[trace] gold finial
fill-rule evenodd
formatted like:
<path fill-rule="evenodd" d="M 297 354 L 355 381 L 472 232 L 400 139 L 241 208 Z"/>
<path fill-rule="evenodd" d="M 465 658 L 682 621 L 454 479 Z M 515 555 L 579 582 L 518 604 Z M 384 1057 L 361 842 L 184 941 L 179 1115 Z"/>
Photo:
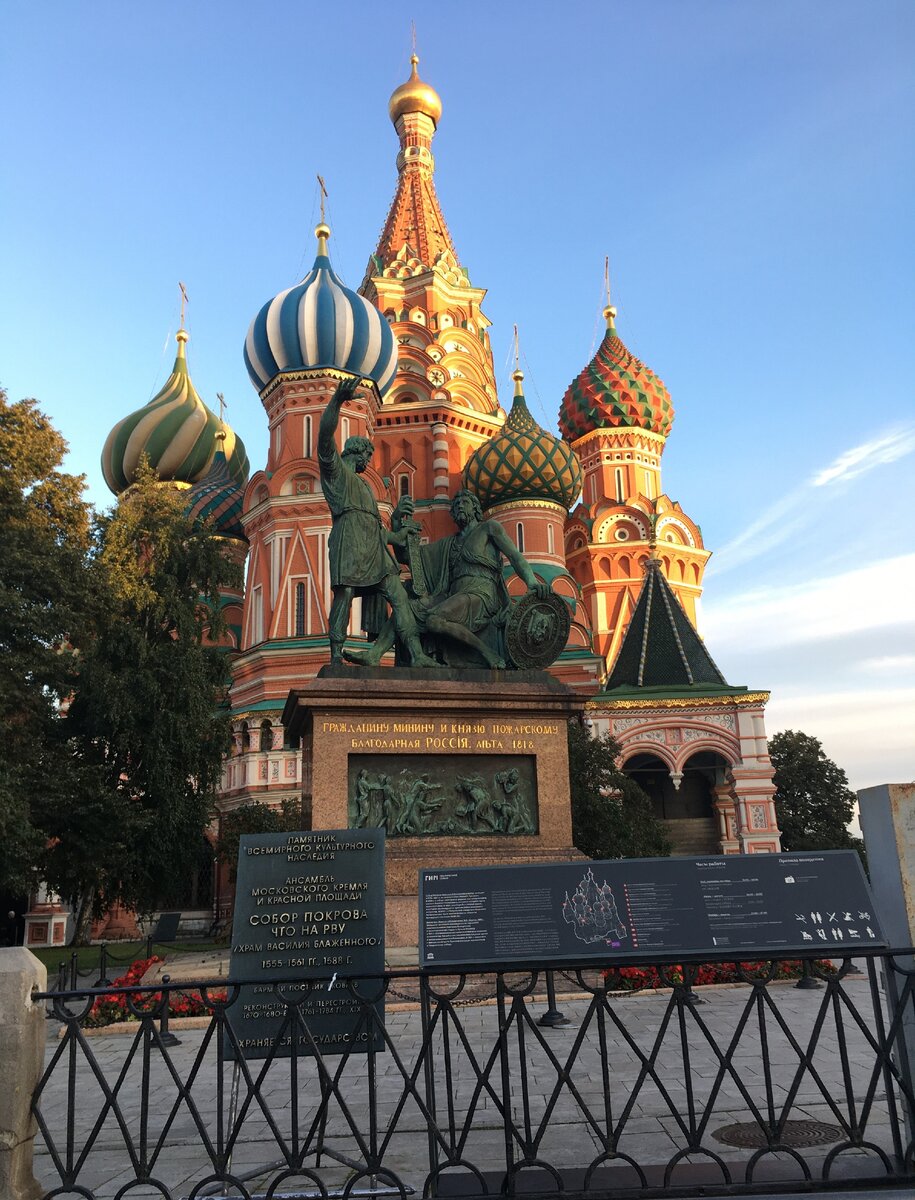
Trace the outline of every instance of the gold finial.
<path fill-rule="evenodd" d="M 603 314 L 609 331 L 615 331 L 614 321 L 618 311 L 611 301 L 610 277 L 609 268 L 609 256 L 605 256 L 605 261 L 604 278 L 606 298 L 607 303 L 603 310 Z"/>
<path fill-rule="evenodd" d="M 418 72 L 419 57 L 416 52 L 414 27 L 410 78 L 393 92 L 389 104 L 389 115 L 395 126 L 399 118 L 406 113 L 421 113 L 429 117 L 436 127 L 441 117 L 442 109 L 441 99 L 435 89 L 420 79 Z"/>
<path fill-rule="evenodd" d="M 328 196 L 325 182 L 321 174 L 316 175 L 320 190 L 320 221 L 315 230 L 315 235 L 318 239 L 318 255 L 327 257 L 327 240 L 331 234 L 330 228 L 325 221 L 325 202 Z"/>
<path fill-rule="evenodd" d="M 180 324 L 176 336 L 176 340 L 178 343 L 178 358 L 182 360 L 185 356 L 185 345 L 190 338 L 185 327 L 185 319 L 186 305 L 188 301 L 188 297 L 186 288 L 183 282 L 179 281 L 179 288 L 181 297 L 180 308 Z"/>
<path fill-rule="evenodd" d="M 512 378 L 514 382 L 514 398 L 523 397 L 523 392 L 522 383 L 524 375 L 520 368 L 520 357 L 518 327 L 515 323 L 513 327 L 514 333 L 514 345 L 515 369 L 512 374 Z"/>

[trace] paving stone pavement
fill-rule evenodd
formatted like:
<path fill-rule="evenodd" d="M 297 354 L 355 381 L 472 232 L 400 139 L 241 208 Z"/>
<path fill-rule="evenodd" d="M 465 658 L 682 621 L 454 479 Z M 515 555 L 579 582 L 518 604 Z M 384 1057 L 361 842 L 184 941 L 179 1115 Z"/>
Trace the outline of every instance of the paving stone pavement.
<path fill-rule="evenodd" d="M 535 1026 L 544 1005 L 528 1005 L 529 1022 L 511 1030 L 504 1062 L 514 1122 L 536 1142 L 536 1156 L 562 1170 L 585 1167 L 606 1150 L 606 1132 L 620 1125 L 617 1150 L 644 1166 L 659 1167 L 690 1146 L 690 1130 L 739 1177 L 754 1150 L 725 1145 L 712 1135 L 724 1125 L 754 1120 L 753 1108 L 776 1117 L 790 1100 L 792 1120 L 816 1120 L 839 1126 L 853 1114 L 873 1146 L 892 1156 L 894 1119 L 868 1038 L 875 1022 L 869 981 L 848 978 L 837 1001 L 787 985 L 771 985 L 760 1009 L 753 1007 L 750 988 L 704 989 L 705 1003 L 678 1011 L 667 994 L 610 999 L 603 1034 L 593 1016 L 583 1031 L 588 1001 L 564 1001 L 571 1025 L 548 1030 Z M 161 1188 L 133 1187 L 126 1196 L 186 1196 L 213 1172 L 207 1142 L 215 1148 L 230 1095 L 231 1069 L 224 1071 L 220 1107 L 216 1041 L 200 1029 L 179 1031 L 180 1045 L 165 1051 L 148 1047 L 149 1088 L 144 1099 L 140 1084 L 144 1047 L 135 1035 L 95 1036 L 86 1042 L 95 1065 L 81 1048 L 67 1050 L 45 1087 L 39 1107 L 56 1146 L 65 1152 L 69 1126 L 77 1158 L 98 1126 L 77 1180 L 97 1200 L 110 1200 L 137 1175 L 137 1163 L 145 1155 Z M 385 1145 L 384 1166 L 421 1194 L 430 1166 L 426 1104 L 434 1097 L 439 1128 L 447 1143 L 451 1121 L 464 1158 L 483 1171 L 505 1171 L 506 1149 L 499 1103 L 505 1086 L 497 1048 L 498 1008 L 491 1004 L 459 1008 L 460 1029 L 437 1027 L 428 1077 L 417 1059 L 424 1041 L 419 1011 L 392 1011 L 385 1018 L 390 1047 L 378 1056 L 374 1137 Z M 241 1087 L 241 1118 L 232 1161 L 232 1173 L 254 1176 L 253 1189 L 274 1177 L 263 1170 L 313 1137 L 321 1094 L 314 1061 L 300 1059 L 294 1083 L 289 1060 L 250 1064 L 259 1088 Z M 340 1070 L 338 1087 L 348 1110 L 330 1098 L 324 1146 L 359 1165 L 373 1134 L 364 1056 L 354 1054 Z M 838 1165 L 849 1174 L 879 1174 L 876 1151 L 843 1152 Z M 48 1189 L 60 1184 L 48 1146 L 38 1137 L 35 1174 Z M 342 1186 L 355 1169 L 324 1158 L 317 1172 L 327 1187 Z M 817 1175 L 830 1145 L 799 1151 Z M 767 1159 L 780 1173 L 799 1178 L 798 1167 L 784 1154 Z M 69 1107 L 66 1066 L 72 1052 L 76 1066 L 76 1103 Z M 104 1111 L 106 1089 L 117 1089 L 118 1113 Z M 814 1043 L 806 1068 L 779 1021 L 805 1051 Z M 722 1075 L 720 1054 L 730 1047 L 733 1070 Z M 48 1063 L 61 1044 L 49 1035 Z M 489 1089 L 478 1078 L 490 1062 Z M 181 1083 L 194 1074 L 193 1083 L 182 1096 Z M 568 1080 L 561 1083 L 558 1071 L 568 1063 Z M 296 1191 L 290 1178 L 279 1191 Z M 701 1161 L 693 1154 L 681 1169 Z M 655 1074 L 645 1079 L 645 1059 Z M 340 1058 L 326 1059 L 333 1071 Z"/>

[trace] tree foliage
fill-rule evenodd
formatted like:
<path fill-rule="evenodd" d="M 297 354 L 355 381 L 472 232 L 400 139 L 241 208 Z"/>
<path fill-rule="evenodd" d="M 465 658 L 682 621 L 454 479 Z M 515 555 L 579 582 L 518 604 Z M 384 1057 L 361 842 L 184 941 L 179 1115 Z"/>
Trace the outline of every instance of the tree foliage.
<path fill-rule="evenodd" d="M 618 765 L 620 745 L 608 734 L 595 737 L 577 720 L 569 721 L 568 738 L 573 839 L 577 848 L 594 859 L 664 856 L 670 854 L 670 844 L 662 825 L 654 815 L 649 798 L 636 782 L 626 777 Z"/>
<path fill-rule="evenodd" d="M 222 633 L 219 588 L 237 584 L 238 567 L 229 561 L 211 532 L 188 521 L 181 492 L 160 484 L 153 470 L 142 465 L 136 482 L 110 515 L 97 518 L 93 542 L 106 593 L 96 635 L 81 653 L 78 678 L 62 730 L 72 758 L 79 804 L 55 813 L 46 825 L 54 841 L 48 852 L 48 876 L 63 895 L 89 902 L 94 913 L 104 912 L 117 901 L 142 912 L 154 909 L 165 885 L 193 870 L 203 830 L 211 819 L 223 754 L 229 746 L 229 716 L 225 702 L 229 668 L 224 652 L 211 643 Z"/>
<path fill-rule="evenodd" d="M 229 865 L 232 879 L 236 876 L 239 853 L 239 840 L 242 835 L 284 832 L 295 832 L 301 830 L 303 818 L 300 801 L 285 799 L 278 808 L 257 801 L 248 803 L 221 816 L 219 836 L 216 845 L 217 858 Z"/>
<path fill-rule="evenodd" d="M 210 530 L 192 524 L 184 513 L 185 498 L 143 465 L 137 483 L 109 515 L 95 516 L 82 497 L 84 479 L 61 470 L 67 445 L 32 399 L 13 403 L 0 391 L 0 729 L 0 890 L 31 892 L 40 879 L 87 914 L 103 912 L 117 900 L 144 912 L 193 868 L 211 812 L 228 736 L 228 712 L 221 706 L 228 680 L 225 653 L 209 643 L 221 633 L 220 588 L 238 585 L 238 566 L 228 561 Z"/>
<path fill-rule="evenodd" d="M 12 404 L 0 388 L 0 730 L 0 890 L 27 893 L 36 883 L 35 867 L 43 854 L 46 836 L 34 802 L 40 796 L 45 806 L 67 802 L 70 783 L 68 764 L 60 746 L 58 710 L 75 686 L 79 651 L 93 635 L 97 609 L 96 576 L 90 554 L 90 509 L 82 498 L 84 479 L 61 470 L 67 443 L 30 398 Z"/>
<path fill-rule="evenodd" d="M 848 826 L 854 815 L 856 795 L 849 787 L 846 772 L 824 754 L 820 740 L 800 731 L 787 730 L 770 737 L 768 745 L 774 771 L 776 812 L 782 835 L 783 850 L 795 851 L 853 848 L 863 850 L 863 843 L 849 832 Z"/>

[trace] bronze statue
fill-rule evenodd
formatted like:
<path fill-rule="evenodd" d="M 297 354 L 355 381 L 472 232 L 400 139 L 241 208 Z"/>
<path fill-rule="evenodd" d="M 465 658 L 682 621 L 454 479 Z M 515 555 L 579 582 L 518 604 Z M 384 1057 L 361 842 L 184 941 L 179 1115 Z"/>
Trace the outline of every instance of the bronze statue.
<path fill-rule="evenodd" d="M 505 668 L 506 662 L 497 643 L 484 635 L 503 623 L 511 605 L 502 572 L 503 555 L 534 596 L 543 599 L 551 596 L 550 586 L 537 580 L 532 570 L 497 520 L 484 520 L 479 499 L 464 488 L 455 494 L 450 508 L 459 532 L 419 548 L 419 557 L 411 555 L 414 572 L 422 571 L 421 583 L 414 574 L 414 597 L 410 605 L 418 628 L 427 635 L 451 665 L 467 666 L 466 656 L 455 645 L 468 649 L 492 669 Z M 384 624 L 371 648 L 367 652 L 346 653 L 347 660 L 366 666 L 377 665 L 399 635 L 395 617 Z M 412 499 L 403 497 L 395 510 L 393 544 L 401 553 L 416 529 Z"/>
<path fill-rule="evenodd" d="M 422 651 L 416 622 L 396 564 L 387 546 L 404 544 L 409 530 L 390 533 L 382 524 L 374 494 L 360 475 L 366 470 L 375 448 L 365 437 L 348 437 L 341 456 L 334 441 L 342 404 L 351 399 L 360 381 L 351 377 L 340 383 L 320 420 L 318 443 L 318 458 L 323 492 L 333 519 L 329 542 L 330 578 L 333 595 L 328 622 L 332 664 L 340 664 L 354 595 L 363 596 L 363 626 L 370 635 L 379 629 L 385 620 L 384 600 L 391 605 L 393 625 L 412 666 L 435 666 L 439 665 Z"/>

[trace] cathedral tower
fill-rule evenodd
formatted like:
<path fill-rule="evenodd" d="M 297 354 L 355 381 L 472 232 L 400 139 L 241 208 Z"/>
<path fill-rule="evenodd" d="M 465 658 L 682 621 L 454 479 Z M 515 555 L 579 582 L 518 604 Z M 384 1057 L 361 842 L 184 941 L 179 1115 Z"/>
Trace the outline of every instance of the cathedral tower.
<path fill-rule="evenodd" d="M 328 658 L 327 614 L 330 600 L 328 547 L 331 519 L 320 486 L 317 445 L 320 418 L 341 379 L 357 378 L 362 384 L 343 408 L 338 433 L 340 447 L 351 436 L 371 437 L 382 397 L 392 384 L 396 367 L 396 347 L 388 324 L 373 305 L 345 286 L 331 265 L 327 247 L 331 230 L 322 222 L 316 227 L 317 253 L 312 269 L 301 282 L 265 302 L 251 324 L 244 345 L 245 364 L 267 414 L 269 445 L 266 467 L 253 475 L 245 492 L 242 523 L 250 546 L 241 633 L 241 652 L 233 664 L 232 702 L 236 753 L 225 763 L 223 785 L 224 809 L 268 796 L 273 803 L 308 795 L 307 765 L 285 743 L 280 717 L 290 687 L 314 676 Z M 364 477 L 380 502 L 381 512 L 390 514 L 386 485 L 372 463 Z M 350 633 L 359 636 L 361 614 L 358 600 L 353 606 Z"/>
<path fill-rule="evenodd" d="M 571 516 L 566 529 L 566 555 L 569 569 L 583 590 L 595 637 L 595 648 L 612 668 L 641 588 L 651 542 L 657 539 L 661 569 L 694 625 L 703 571 L 710 554 L 703 546 L 700 528 L 661 489 L 661 458 L 673 421 L 674 412 L 669 393 L 659 377 L 627 349 L 615 329 L 616 308 L 605 308 L 606 332 L 595 356 L 568 387 L 561 403 L 559 429 L 581 459 L 584 478 L 582 501 Z"/>
<path fill-rule="evenodd" d="M 436 91 L 419 78 L 415 53 L 410 79 L 393 92 L 388 109 L 400 141 L 395 194 L 360 290 L 388 319 L 398 347 L 397 373 L 376 423 L 378 468 L 391 481 L 395 498 L 408 493 L 417 500 L 417 515 L 425 536 L 436 538 L 452 531 L 449 509 L 450 496 L 458 486 L 467 456 L 500 428 L 505 415 L 499 406 L 488 331 L 489 322 L 480 307 L 486 291 L 472 285 L 467 270 L 460 264 L 435 191 L 432 140 L 443 111 Z"/>

